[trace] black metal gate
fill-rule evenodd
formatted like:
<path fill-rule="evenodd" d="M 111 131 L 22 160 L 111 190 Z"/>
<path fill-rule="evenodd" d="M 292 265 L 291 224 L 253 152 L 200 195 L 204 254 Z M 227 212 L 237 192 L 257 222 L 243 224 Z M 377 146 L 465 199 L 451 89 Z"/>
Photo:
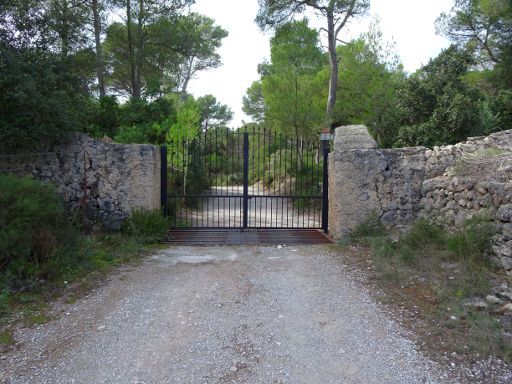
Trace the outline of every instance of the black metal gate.
<path fill-rule="evenodd" d="M 172 227 L 177 229 L 198 228 L 280 229 L 285 228 L 318 229 L 328 230 L 327 212 L 328 208 L 327 159 L 329 151 L 329 141 L 311 140 L 292 137 L 257 127 L 233 131 L 226 128 L 212 129 L 194 138 L 170 142 L 166 147 L 162 147 L 162 203 L 165 214 L 170 216 Z"/>

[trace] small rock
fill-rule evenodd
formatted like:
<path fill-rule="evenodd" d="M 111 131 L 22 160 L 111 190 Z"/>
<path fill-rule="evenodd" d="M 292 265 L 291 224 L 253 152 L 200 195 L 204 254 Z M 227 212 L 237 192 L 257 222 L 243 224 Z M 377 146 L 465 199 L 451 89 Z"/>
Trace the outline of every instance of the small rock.
<path fill-rule="evenodd" d="M 512 301 L 512 291 L 500 291 L 502 292 L 497 292 L 497 295 L 503 298 L 505 298 Z"/>
<path fill-rule="evenodd" d="M 277 341 L 274 341 L 275 344 L 280 347 L 282 343 Z"/>
<path fill-rule="evenodd" d="M 512 268 L 512 258 L 508 257 L 501 257 L 500 259 L 500 263 L 502 267 L 506 270 L 511 270 Z M 500 254 L 504 255 L 503 251 L 506 250 L 508 254 L 511 250 L 508 247 L 502 246 L 500 250 L 501 250 L 502 253 Z"/>
<path fill-rule="evenodd" d="M 510 313 L 512 313 L 512 303 L 509 303 L 501 307 L 500 308 L 497 312 L 501 314 Z"/>
<path fill-rule="evenodd" d="M 463 304 L 464 307 L 472 307 L 478 309 L 486 309 L 487 307 L 487 305 L 483 300 L 476 298 L 472 299 L 469 299 L 464 301 Z"/>
<path fill-rule="evenodd" d="M 102 331 L 106 329 L 106 326 L 102 325 L 101 325 L 97 327 L 97 331 Z"/>
<path fill-rule="evenodd" d="M 507 204 L 502 206 L 497 210 L 496 214 L 496 218 L 502 221 L 503 222 L 511 222 L 512 220 L 512 204 Z"/>
<path fill-rule="evenodd" d="M 450 316 L 450 319 L 455 321 L 456 319 L 457 321 L 457 317 L 455 316 Z"/>
<path fill-rule="evenodd" d="M 231 372 L 237 372 L 238 370 L 238 368 L 234 365 L 229 368 Z"/>
<path fill-rule="evenodd" d="M 502 302 L 502 300 L 495 296 L 491 295 L 487 295 L 486 297 L 486 301 L 491 304 L 501 304 Z"/>

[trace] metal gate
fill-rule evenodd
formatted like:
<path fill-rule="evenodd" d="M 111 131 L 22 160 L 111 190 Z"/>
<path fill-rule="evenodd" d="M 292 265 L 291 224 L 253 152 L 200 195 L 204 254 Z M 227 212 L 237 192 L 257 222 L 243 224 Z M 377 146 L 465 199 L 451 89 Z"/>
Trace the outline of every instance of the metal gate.
<path fill-rule="evenodd" d="M 252 127 L 233 131 L 227 128 L 212 129 L 194 138 L 170 142 L 166 147 L 162 147 L 162 204 L 175 229 L 199 228 L 246 229 L 273 229 L 292 228 L 328 230 L 328 206 L 327 159 L 329 151 L 329 137 L 322 135 L 326 140 L 290 137 L 282 133 L 274 133 L 263 128 Z"/>

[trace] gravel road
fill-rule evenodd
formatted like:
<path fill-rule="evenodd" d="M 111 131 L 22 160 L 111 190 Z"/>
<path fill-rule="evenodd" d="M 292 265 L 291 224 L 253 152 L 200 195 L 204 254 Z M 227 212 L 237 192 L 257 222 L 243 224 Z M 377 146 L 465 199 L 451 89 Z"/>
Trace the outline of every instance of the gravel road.
<path fill-rule="evenodd" d="M 173 247 L 159 252 L 138 266 L 125 267 L 116 272 L 105 285 L 73 304 L 66 306 L 61 316 L 47 324 L 18 331 L 15 337 L 19 344 L 16 349 L 0 358 L 0 378 L 3 383 L 301 383 L 309 384 L 348 383 L 447 383 L 437 366 L 419 353 L 404 332 L 350 275 L 326 247 L 318 246 L 290 246 L 281 248 L 266 246 L 238 246 L 234 247 Z"/>

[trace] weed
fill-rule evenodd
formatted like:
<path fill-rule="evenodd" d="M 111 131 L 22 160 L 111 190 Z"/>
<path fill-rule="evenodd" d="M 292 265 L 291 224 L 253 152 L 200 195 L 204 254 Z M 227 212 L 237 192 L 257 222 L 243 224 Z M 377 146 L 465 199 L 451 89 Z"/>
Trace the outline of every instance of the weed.
<path fill-rule="evenodd" d="M 77 234 L 65 214 L 61 199 L 57 194 L 54 187 L 48 184 L 44 184 L 29 177 L 18 177 L 11 175 L 0 175 L 0 182 L 0 245 L 0 265 L 1 281 L 4 287 L 19 287 L 25 285 L 25 280 L 42 279 L 48 279 L 54 271 L 47 267 L 50 260 L 58 260 L 62 254 L 75 245 Z"/>
<path fill-rule="evenodd" d="M 31 326 L 44 324 L 50 321 L 52 319 L 51 318 L 43 314 L 30 314 L 24 318 L 24 324 L 29 327 Z"/>
<path fill-rule="evenodd" d="M 489 222 L 477 220 L 472 220 L 467 222 L 463 230 L 451 235 L 447 239 L 447 248 L 456 258 L 469 260 L 469 259 L 487 262 L 486 252 L 489 248 L 491 238 L 495 230 L 493 224 Z"/>
<path fill-rule="evenodd" d="M 9 331 L 0 331 L 0 345 L 9 346 L 13 345 L 15 342 L 15 341 L 12 335 Z"/>
<path fill-rule="evenodd" d="M 418 288 L 418 280 L 412 276 L 420 276 L 421 285 L 433 296 L 433 306 L 422 315 L 431 319 L 436 326 L 442 327 L 441 332 L 448 345 L 454 345 L 463 340 L 471 350 L 484 355 L 493 354 L 512 361 L 512 347 L 505 342 L 499 321 L 486 311 L 479 311 L 462 306 L 462 301 L 468 298 L 487 295 L 490 291 L 490 278 L 494 273 L 487 257 L 491 238 L 494 233 L 494 226 L 488 218 L 480 217 L 468 221 L 462 230 L 455 233 L 449 233 L 440 226 L 425 220 L 418 220 L 412 228 L 397 241 L 392 241 L 379 224 L 377 215 L 372 215 L 369 219 L 357 228 L 351 235 L 352 241 L 364 242 L 372 248 L 373 263 L 377 279 L 395 295 L 405 293 L 404 289 L 410 282 Z M 447 308 L 451 308 L 450 314 L 461 320 L 453 322 L 447 314 Z M 411 300 L 418 300 L 418 291 L 413 291 Z"/>
<path fill-rule="evenodd" d="M 467 153 L 458 160 L 453 167 L 449 169 L 450 175 L 454 176 L 458 176 L 478 178 L 478 180 L 497 180 L 503 182 L 507 182 L 510 177 L 510 167 L 512 164 L 512 158 L 510 150 L 494 148 L 487 148 L 478 150 L 472 153 Z"/>
<path fill-rule="evenodd" d="M 152 211 L 135 211 L 129 219 L 125 221 L 122 230 L 125 234 L 131 236 L 144 243 L 154 243 L 162 241 L 166 235 L 170 225 L 168 219 L 163 216 L 160 210 L 154 210 Z"/>
<path fill-rule="evenodd" d="M 386 230 L 381 221 L 380 222 L 380 217 L 377 211 L 373 210 L 363 222 L 356 226 L 357 227 L 341 240 L 341 244 L 360 243 L 367 243 L 372 238 L 381 237 L 386 235 Z"/>

